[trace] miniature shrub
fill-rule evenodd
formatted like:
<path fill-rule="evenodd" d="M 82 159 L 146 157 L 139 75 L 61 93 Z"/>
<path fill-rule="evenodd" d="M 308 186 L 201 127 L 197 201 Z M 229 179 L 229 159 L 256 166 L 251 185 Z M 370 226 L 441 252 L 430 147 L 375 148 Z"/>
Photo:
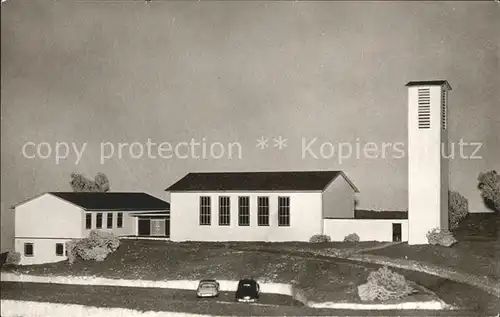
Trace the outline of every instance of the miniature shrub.
<path fill-rule="evenodd" d="M 67 253 L 67 257 L 70 264 L 74 263 L 77 260 L 78 256 L 77 251 L 76 253 L 76 248 L 77 242 L 80 240 L 70 240 L 65 243 L 65 248 Z"/>
<path fill-rule="evenodd" d="M 18 252 L 8 252 L 6 256 L 5 263 L 7 265 L 17 265 L 20 263 L 21 259 L 21 254 Z"/>
<path fill-rule="evenodd" d="M 405 297 L 415 292 L 415 291 L 409 284 L 405 277 L 395 272 L 393 272 L 385 266 L 376 271 L 372 271 L 369 275 L 366 283 L 358 286 L 358 295 L 362 301 L 384 301 L 404 298 Z"/>
<path fill-rule="evenodd" d="M 68 252 L 68 259 L 70 263 L 74 263 L 76 259 L 102 261 L 111 253 L 117 250 L 120 244 L 119 238 L 112 233 L 98 230 L 92 230 L 87 238 L 69 241 L 66 244 L 66 249 Z"/>
<path fill-rule="evenodd" d="M 119 239 L 116 235 L 110 232 L 103 231 L 97 230 L 92 230 L 89 235 L 89 239 L 100 246 L 102 246 L 106 248 L 111 252 L 112 252 L 116 251 L 120 244 L 120 240 Z"/>
<path fill-rule="evenodd" d="M 5 264 L 8 252 L 4 252 L 0 253 L 0 267 L 4 265 Z"/>
<path fill-rule="evenodd" d="M 449 230 L 434 228 L 427 233 L 427 237 L 429 244 L 434 245 L 439 245 L 447 247 L 449 247 L 456 243 L 457 241 Z"/>
<path fill-rule="evenodd" d="M 490 170 L 490 171 L 479 174 L 478 179 L 478 187 L 481 193 L 481 195 L 489 207 L 496 211 L 500 211 L 500 175 L 494 170 Z"/>
<path fill-rule="evenodd" d="M 316 234 L 311 237 L 309 241 L 311 243 L 323 243 L 330 242 L 331 240 L 330 236 L 322 234 Z"/>
<path fill-rule="evenodd" d="M 96 247 L 88 248 L 83 248 L 79 250 L 78 255 L 84 260 L 88 260 L 103 261 L 107 257 L 110 252 L 106 247 L 98 246 L 94 246 Z"/>
<path fill-rule="evenodd" d="M 468 200 L 463 196 L 459 193 L 454 191 L 449 191 L 449 225 L 450 229 L 454 229 L 458 227 L 459 223 L 468 215 L 469 209 L 468 204 Z"/>
<path fill-rule="evenodd" d="M 352 233 L 350 234 L 346 236 L 345 235 L 344 242 L 359 242 L 360 240 L 359 236 L 355 233 Z"/>

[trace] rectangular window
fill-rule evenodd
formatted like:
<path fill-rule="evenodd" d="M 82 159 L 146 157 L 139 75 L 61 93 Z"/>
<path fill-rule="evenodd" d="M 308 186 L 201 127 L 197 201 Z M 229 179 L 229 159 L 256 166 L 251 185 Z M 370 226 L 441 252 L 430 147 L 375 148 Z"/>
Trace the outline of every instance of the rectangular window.
<path fill-rule="evenodd" d="M 33 243 L 24 243 L 24 254 L 26 257 L 30 257 L 34 256 L 34 247 Z"/>
<path fill-rule="evenodd" d="M 441 100 L 441 119 L 442 129 L 445 130 L 447 129 L 447 91 L 443 89 L 442 91 Z"/>
<path fill-rule="evenodd" d="M 418 90 L 418 129 L 430 129 L 431 120 L 430 97 L 430 88 L 422 88 Z"/>
<path fill-rule="evenodd" d="M 278 226 L 290 226 L 290 197 L 278 197 Z"/>
<path fill-rule="evenodd" d="M 201 196 L 200 199 L 200 210 L 199 221 L 200 225 L 211 225 L 211 197 L 207 196 Z"/>
<path fill-rule="evenodd" d="M 91 229 L 92 227 L 92 214 L 90 213 L 86 213 L 86 229 Z"/>
<path fill-rule="evenodd" d="M 269 197 L 258 197 L 258 226 L 269 226 Z"/>
<path fill-rule="evenodd" d="M 55 251 L 57 256 L 63 256 L 64 254 L 64 244 L 62 243 L 56 243 L 56 247 Z"/>
<path fill-rule="evenodd" d="M 100 229 L 101 227 L 102 229 L 103 214 L 101 213 L 97 213 L 96 218 L 96 228 Z"/>
<path fill-rule="evenodd" d="M 117 215 L 117 228 L 122 228 L 123 226 L 123 213 L 121 212 L 120 211 Z"/>
<path fill-rule="evenodd" d="M 107 213 L 107 228 L 112 228 L 113 226 L 113 213 Z"/>
<path fill-rule="evenodd" d="M 219 225 L 223 226 L 227 226 L 230 225 L 230 197 L 226 196 L 223 196 L 219 197 Z"/>
<path fill-rule="evenodd" d="M 239 198 L 239 207 L 238 220 L 239 226 L 249 226 L 250 224 L 249 196 L 243 196 Z"/>

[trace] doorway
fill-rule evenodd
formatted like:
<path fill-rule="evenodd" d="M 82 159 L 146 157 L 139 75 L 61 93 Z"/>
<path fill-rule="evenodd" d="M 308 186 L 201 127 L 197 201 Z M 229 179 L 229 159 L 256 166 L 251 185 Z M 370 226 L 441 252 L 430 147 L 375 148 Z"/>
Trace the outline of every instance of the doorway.
<path fill-rule="evenodd" d="M 138 223 L 138 235 L 141 236 L 160 237 L 164 237 L 168 238 L 170 235 L 170 216 L 139 216 Z"/>
<path fill-rule="evenodd" d="M 165 219 L 151 219 L 151 236 L 165 236 L 165 227 L 166 229 L 165 223 Z"/>
<path fill-rule="evenodd" d="M 393 242 L 401 242 L 402 238 L 402 227 L 401 223 L 393 223 L 392 226 L 393 238 Z"/>
<path fill-rule="evenodd" d="M 150 225 L 150 219 L 140 217 L 138 220 L 138 235 L 141 236 L 148 236 L 151 234 Z"/>

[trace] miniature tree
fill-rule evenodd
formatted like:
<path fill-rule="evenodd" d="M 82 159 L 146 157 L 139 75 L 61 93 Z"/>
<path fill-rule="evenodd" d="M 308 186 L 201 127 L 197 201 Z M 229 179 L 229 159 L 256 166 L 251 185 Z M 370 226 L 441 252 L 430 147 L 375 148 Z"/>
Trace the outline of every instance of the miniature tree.
<path fill-rule="evenodd" d="M 69 183 L 71 187 L 74 192 L 107 192 L 110 188 L 109 181 L 106 175 L 102 173 L 98 173 L 93 180 L 87 178 L 81 174 L 75 173 L 71 173 L 71 179 Z"/>
<path fill-rule="evenodd" d="M 109 191 L 110 187 L 109 180 L 107 176 L 103 173 L 99 172 L 94 178 L 94 181 L 95 183 L 98 187 L 100 192 L 105 192 Z"/>
<path fill-rule="evenodd" d="M 481 191 L 481 195 L 487 203 L 491 204 L 491 207 L 495 209 L 496 211 L 500 211 L 500 175 L 494 170 L 483 173 L 480 173 L 478 177 L 479 182 L 478 187 Z"/>
<path fill-rule="evenodd" d="M 449 207 L 449 229 L 453 229 L 457 228 L 460 222 L 467 216 L 469 211 L 468 204 L 468 200 L 463 196 L 459 193 L 455 191 L 448 191 Z"/>

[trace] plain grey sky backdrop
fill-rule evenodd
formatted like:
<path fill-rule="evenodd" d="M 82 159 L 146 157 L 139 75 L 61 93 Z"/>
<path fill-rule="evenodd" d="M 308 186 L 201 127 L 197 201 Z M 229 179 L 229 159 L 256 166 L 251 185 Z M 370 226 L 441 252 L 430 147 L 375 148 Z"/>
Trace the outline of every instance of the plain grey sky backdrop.
<path fill-rule="evenodd" d="M 318 142 L 407 142 L 406 81 L 447 79 L 453 87 L 450 97 L 450 141 L 483 142 L 482 160 L 454 159 L 451 163 L 451 187 L 468 197 L 472 210 L 485 211 L 476 188 L 476 175 L 483 170 L 500 169 L 500 70 L 499 64 L 500 4 L 492 2 L 317 2 L 207 1 L 197 2 L 153 1 L 147 5 L 142 1 L 33 1 L 11 0 L 1 4 L 1 159 L 2 249 L 10 246 L 13 233 L 11 205 L 45 191 L 69 191 L 70 172 L 81 172 L 92 178 L 100 170 L 109 176 L 113 191 L 146 191 L 162 198 L 168 198 L 162 190 L 190 171 L 343 169 L 360 190 L 360 208 L 400 211 L 407 208 L 407 159 L 349 159 L 338 165 L 337 159 L 301 159 L 301 137 L 318 138 Z M 243 145 L 242 159 L 112 159 L 101 165 L 99 161 L 100 142 L 169 142 L 174 143 L 204 138 L 209 142 L 239 142 Z M 22 145 L 28 142 L 65 142 L 88 143 L 80 164 L 75 165 L 75 154 L 57 166 L 53 160 L 27 159 L 21 155 Z M 262 136 L 272 138 L 280 135 L 288 139 L 288 147 L 280 151 L 271 147 L 261 151 L 255 148 L 256 140 Z"/>

